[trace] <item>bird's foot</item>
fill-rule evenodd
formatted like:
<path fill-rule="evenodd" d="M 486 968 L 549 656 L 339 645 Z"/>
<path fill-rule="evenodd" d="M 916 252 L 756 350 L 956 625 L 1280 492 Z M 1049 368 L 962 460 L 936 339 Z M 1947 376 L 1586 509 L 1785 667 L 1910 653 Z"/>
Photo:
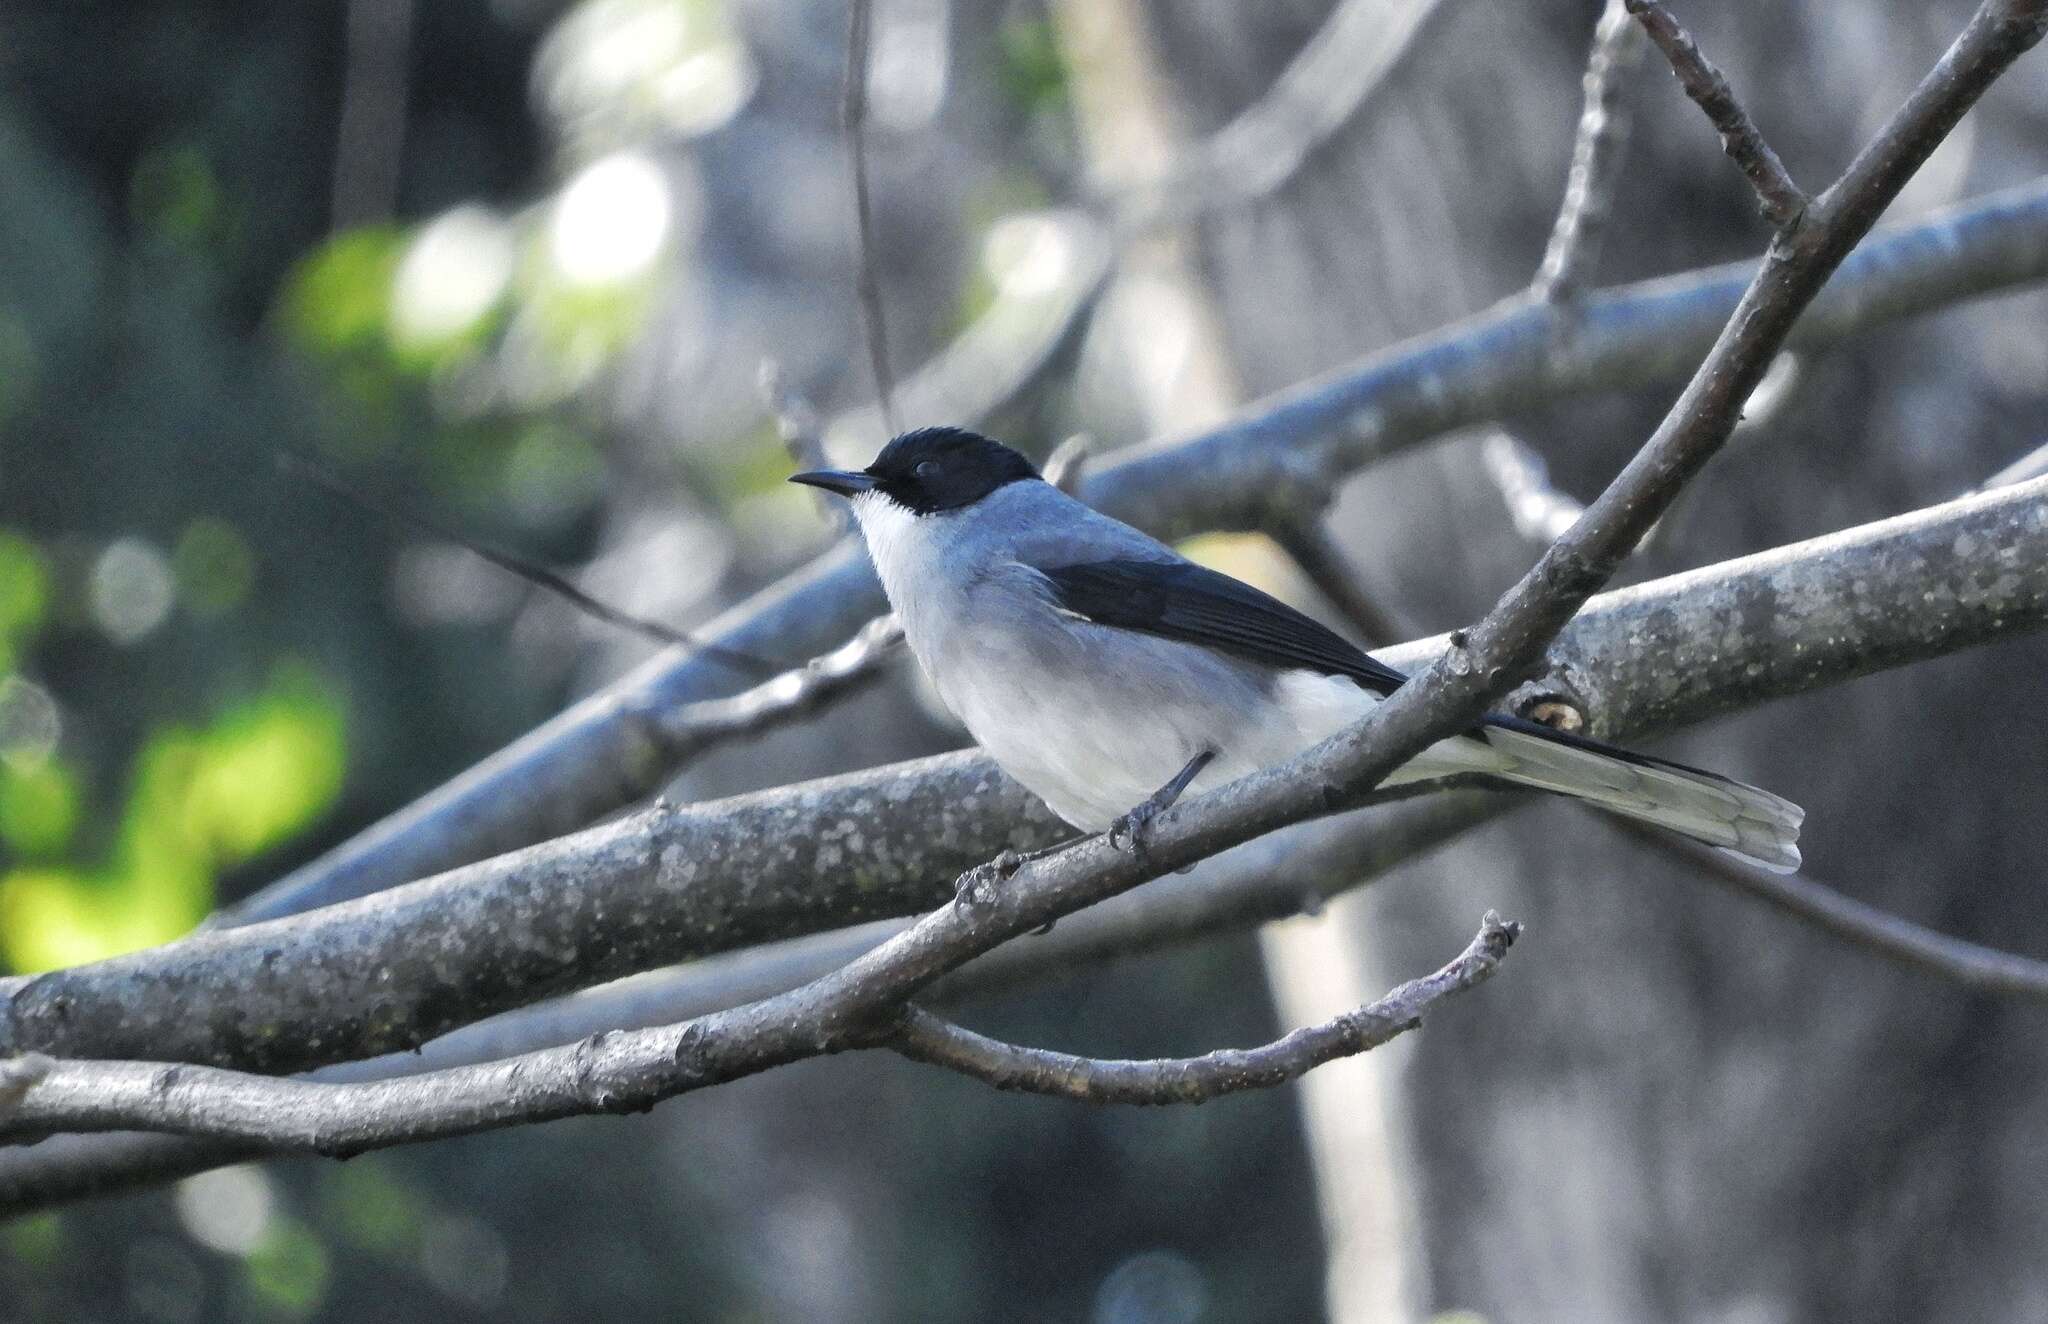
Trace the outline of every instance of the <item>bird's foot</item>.
<path fill-rule="evenodd" d="M 1113 820 L 1107 831 L 1107 840 L 1112 847 L 1140 858 L 1144 856 L 1151 827 L 1158 816 L 1174 805 L 1192 781 L 1215 757 L 1214 750 L 1204 750 L 1196 755 L 1170 780 L 1137 806 Z"/>

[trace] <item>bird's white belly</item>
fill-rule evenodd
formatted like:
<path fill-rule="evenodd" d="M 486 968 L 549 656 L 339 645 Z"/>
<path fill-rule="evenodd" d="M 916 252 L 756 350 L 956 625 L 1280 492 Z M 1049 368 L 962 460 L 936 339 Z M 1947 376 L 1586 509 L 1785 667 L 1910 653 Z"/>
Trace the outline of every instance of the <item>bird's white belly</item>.
<path fill-rule="evenodd" d="M 1363 716 L 1379 699 L 1347 680 L 1302 673 L 1283 674 L 1276 684 L 1241 673 L 1206 684 L 1177 684 L 1173 695 L 1160 694 L 1158 677 L 1174 671 L 1068 674 L 1066 685 L 1027 692 L 995 683 L 973 683 L 955 661 L 940 692 L 977 741 L 1008 774 L 1041 798 L 1064 820 L 1086 831 L 1099 831 L 1170 781 L 1198 752 L 1213 750 L 1216 759 L 1192 782 L 1188 794 L 1198 794 L 1286 759 Z M 1016 671 L 992 666 L 983 679 Z"/>

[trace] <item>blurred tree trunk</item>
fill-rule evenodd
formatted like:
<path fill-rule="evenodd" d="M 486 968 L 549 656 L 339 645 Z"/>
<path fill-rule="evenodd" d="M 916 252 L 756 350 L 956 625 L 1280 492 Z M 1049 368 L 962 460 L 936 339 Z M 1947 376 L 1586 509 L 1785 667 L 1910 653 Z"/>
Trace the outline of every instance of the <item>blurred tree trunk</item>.
<path fill-rule="evenodd" d="M 2038 1253 L 2048 1222 L 2036 1094 L 2046 1073 L 2039 1010 L 1995 1005 L 1903 973 L 1714 891 L 1564 805 L 1541 804 L 1495 824 L 1330 913 L 1319 940 L 1347 954 L 1352 980 L 1294 969 L 1317 940 L 1275 939 L 1276 982 L 1344 997 L 1417 964 L 1486 904 L 1530 922 L 1529 956 L 1491 996 L 1449 1010 L 1406 1050 L 1396 1137 L 1415 1194 L 1423 1267 L 1411 1312 L 1471 1308 L 1493 1319 L 2011 1318 L 2048 1309 Z M 1381 95 L 1274 198 L 1201 223 L 1197 251 L 1237 379 L 1254 396 L 1486 305 L 1530 280 L 1563 183 L 1583 59 L 1599 4 L 1447 5 Z M 2048 650 L 2038 638 L 1787 703 L 1662 747 L 1804 802 L 1810 867 L 1867 898 L 1972 937 L 2041 932 L 2048 905 L 2007 881 L 2034 876 L 2048 826 L 2021 802 L 2043 774 L 2043 743 L 1991 715 L 2030 697 Z M 1893 330 L 1803 368 L 1791 397 L 1717 465 L 1650 562 L 1660 571 L 1712 561 L 1920 504 L 1966 488 L 2033 443 L 2021 416 L 2041 400 L 2041 352 L 2013 346 L 2015 325 L 2039 326 L 2043 296 L 2030 294 Z M 1838 166 L 1941 51 L 1969 6 L 1820 8 L 1687 13 L 1795 170 L 1812 182 Z M 1335 523 L 1366 588 L 1430 630 L 1474 620 L 1528 563 L 1472 443 L 1455 440 L 1365 475 L 1345 493 Z M 1640 116 L 1600 283 L 1760 250 L 1765 237 L 1742 184 L 1693 110 L 1647 62 L 1632 95 Z M 1264 89 L 1327 5 L 1149 4 L 1157 63 L 1187 131 L 1209 132 Z M 2044 80 L 2025 64 L 1900 200 L 1897 218 L 2040 171 L 2045 152 L 2025 117 Z M 1640 444 L 1679 383 L 1667 389 L 1511 421 L 1583 500 Z M 1318 1155 L 1345 1153 L 1338 1125 L 1377 1113 L 1368 1079 L 1323 1072 L 1309 1084 Z M 1332 1316 L 1349 1321 L 1386 1316 L 1351 1276 L 1367 1272 L 1333 1246 Z"/>

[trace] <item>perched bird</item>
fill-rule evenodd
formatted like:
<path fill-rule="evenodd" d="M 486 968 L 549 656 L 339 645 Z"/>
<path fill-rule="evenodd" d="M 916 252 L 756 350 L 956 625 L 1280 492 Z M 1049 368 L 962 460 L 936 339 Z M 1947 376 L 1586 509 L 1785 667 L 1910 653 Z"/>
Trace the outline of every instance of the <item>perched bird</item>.
<path fill-rule="evenodd" d="M 1185 790 L 1214 787 L 1282 761 L 1362 717 L 1405 679 L 1327 628 L 1254 587 L 1191 562 L 1154 538 L 1084 505 L 1043 480 L 1025 456 L 984 436 L 955 428 L 927 428 L 898 436 L 862 471 L 808 471 L 791 479 L 847 497 L 909 645 L 944 702 L 999 765 L 1073 826 L 1140 844 L 1146 824 Z M 1470 732 L 1435 743 L 1386 779 L 1387 785 L 1473 773 L 1568 796 L 1697 839 L 1778 871 L 1796 870 L 1801 809 L 1775 794 L 1710 773 L 1496 713 Z"/>

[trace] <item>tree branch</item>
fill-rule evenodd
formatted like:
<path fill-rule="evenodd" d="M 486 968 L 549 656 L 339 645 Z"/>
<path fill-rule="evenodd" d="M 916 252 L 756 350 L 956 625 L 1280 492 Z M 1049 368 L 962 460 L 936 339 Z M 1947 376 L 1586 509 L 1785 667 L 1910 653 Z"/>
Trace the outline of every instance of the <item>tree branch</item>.
<path fill-rule="evenodd" d="M 866 146 L 867 90 L 870 62 L 871 0 L 850 0 L 847 50 L 842 99 L 842 121 L 847 140 L 858 248 L 857 291 L 879 410 L 888 436 L 899 430 L 893 402 L 894 384 L 888 356 L 884 311 L 881 296 L 869 184 Z"/>
<path fill-rule="evenodd" d="M 926 992 L 928 1001 L 953 1005 L 1046 976 L 1318 909 L 1328 899 L 1367 883 L 1494 815 L 1534 797 L 1488 790 L 1454 789 L 1341 815 L 1262 838 L 1188 874 L 1165 879 L 1064 920 L 1051 934 L 998 948 L 938 981 Z M 321 1069 L 313 1077 L 330 1080 L 382 1079 L 508 1057 L 610 1030 L 643 1028 L 680 1021 L 791 989 L 843 965 L 909 926 L 892 920 L 793 939 L 693 962 L 492 1017 L 441 1036 L 419 1049 Z M 124 1191 L 263 1155 L 266 1151 L 243 1144 L 158 1135 L 54 1136 L 31 1147 L 0 1147 L 0 1217 L 75 1199 Z"/>
<path fill-rule="evenodd" d="M 1165 858 L 1140 860 L 1095 838 L 1024 868 L 1005 888 L 972 904 L 948 904 L 861 958 L 789 993 L 657 1029 L 595 1035 L 577 1044 L 479 1065 L 435 1071 L 404 1079 L 342 1084 L 278 1079 L 210 1068 L 144 1062 L 52 1060 L 29 1054 L 16 1062 L 0 1112 L 0 1134 L 147 1128 L 333 1155 L 580 1114 L 641 1110 L 660 1100 L 807 1057 L 887 1043 L 894 1011 L 935 978 L 1039 924 L 1135 886 L 1180 861 L 1215 851 L 1199 833 L 1176 832 L 1173 814 L 1161 820 Z"/>
<path fill-rule="evenodd" d="M 1439 5 L 1441 0 L 1343 0 L 1259 99 L 1210 137 L 1190 146 L 1157 178 L 1114 190 L 1102 205 L 1120 235 L 1129 236 L 1191 221 L 1211 212 L 1244 205 L 1272 194 L 1297 172 L 1312 152 L 1347 122 L 1403 56 Z"/>
<path fill-rule="evenodd" d="M 1629 132 L 1629 117 L 1625 99 L 1628 77 L 1638 62 L 1642 45 L 1639 31 L 1622 0 L 1609 0 L 1598 24 L 1582 83 L 1584 99 L 1563 200 L 1533 285 L 1534 296 L 1551 303 L 1571 299 L 1595 265 L 1617 187 Z"/>
<path fill-rule="evenodd" d="M 1099 1103 L 1196 1103 L 1228 1093 L 1284 1083 L 1329 1060 L 1369 1050 L 1414 1027 L 1436 1002 L 1488 980 L 1521 930 L 1490 913 L 1467 951 L 1435 974 L 1403 985 L 1364 1009 L 1257 1049 L 1219 1052 L 1178 1062 L 1093 1061 L 999 1044 L 915 1009 L 879 1018 L 875 1008 L 889 1006 L 878 986 L 916 986 L 978 939 L 949 907 L 855 964 L 789 994 L 671 1027 L 593 1035 L 579 1044 L 397 1080 L 337 1084 L 273 1078 L 209 1068 L 138 1062 L 60 1060 L 32 1054 L 0 1062 L 0 1135 L 49 1131 L 149 1130 L 339 1156 L 400 1144 L 582 1114 L 644 1110 L 657 1101 L 806 1057 L 864 1047 L 885 1047 L 1013 1089 L 1031 1089 Z M 955 950 L 916 953 L 918 936 Z"/>
<path fill-rule="evenodd" d="M 1301 517 L 1276 519 L 1267 532 L 1309 580 L 1316 590 L 1343 618 L 1368 646 L 1381 646 L 1413 634 L 1398 611 L 1379 602 L 1364 591 L 1336 541 L 1317 514 L 1305 514 Z"/>
<path fill-rule="evenodd" d="M 1705 112 L 1722 141 L 1725 152 L 1739 166 L 1755 192 L 1763 215 L 1780 232 L 1797 225 L 1809 202 L 1736 97 L 1724 76 L 1706 59 L 1691 36 L 1678 24 L 1660 0 L 1623 0 L 1670 63 L 1685 93 Z"/>
<path fill-rule="evenodd" d="M 1789 916 L 1893 962 L 1980 993 L 2048 1002 L 2048 962 L 1954 938 L 1853 898 L 1803 874 L 1774 874 L 1713 849 L 1609 820 L 1615 829 L 1684 859 L 1713 881 L 1769 904 Z"/>
<path fill-rule="evenodd" d="M 1028 850 L 1062 839 L 1069 831 L 978 753 L 946 755 L 707 804 L 656 809 L 426 881 L 294 919 L 201 935 L 99 964 L 0 982 L 0 1054 L 37 1050 L 72 1056 L 177 1058 L 284 1071 L 409 1048 L 478 1016 L 686 958 L 931 906 L 948 896 L 944 879 L 1004 848 Z M 2048 477 L 1607 595 L 1592 601 L 1552 647 L 1547 669 L 1513 696 L 1518 712 L 1544 702 L 1568 704 L 1591 733 L 1622 739 L 2048 625 Z M 1442 638 L 1387 651 L 1387 661 L 1412 670 L 1442 653 Z"/>
<path fill-rule="evenodd" d="M 1627 389 L 1686 370 L 1734 306 L 1750 263 L 1741 263 L 1587 295 L 1569 318 L 1548 305 L 1519 300 L 1270 398 L 1217 428 L 1177 441 L 1149 444 L 1092 465 L 1082 495 L 1098 508 L 1171 540 L 1204 530 L 1264 528 L 1276 499 L 1293 511 L 1312 508 L 1358 468 L 1447 431 L 1490 419 L 1504 410 L 1592 391 Z M 273 885 L 242 917 L 268 918 L 352 898 L 573 831 L 652 792 L 664 778 L 636 716 L 730 691 L 732 678 L 714 664 L 672 653 L 663 655 L 352 840 Z M 1844 262 L 1792 337 L 1795 345 L 1825 345 L 1881 323 L 2048 276 L 2048 181 L 1974 201 L 1865 245 Z M 851 542 L 725 614 L 702 634 L 737 651 L 790 660 L 831 649 L 886 607 L 863 552 Z"/>
<path fill-rule="evenodd" d="M 1439 1001 L 1490 979 L 1522 929 L 1489 911 L 1478 934 L 1460 956 L 1434 974 L 1401 985 L 1377 1001 L 1320 1025 L 1299 1029 L 1272 1043 L 1246 1050 L 1219 1050 L 1188 1059 L 1104 1060 L 1014 1045 L 980 1035 L 921 1008 L 908 1006 L 884 1045 L 912 1060 L 951 1070 L 1000 1089 L 1044 1094 L 1087 1103 L 1137 1105 L 1197 1104 L 1238 1092 L 1284 1084 L 1329 1061 L 1374 1049 L 1420 1024 L 1422 1015 Z"/>

